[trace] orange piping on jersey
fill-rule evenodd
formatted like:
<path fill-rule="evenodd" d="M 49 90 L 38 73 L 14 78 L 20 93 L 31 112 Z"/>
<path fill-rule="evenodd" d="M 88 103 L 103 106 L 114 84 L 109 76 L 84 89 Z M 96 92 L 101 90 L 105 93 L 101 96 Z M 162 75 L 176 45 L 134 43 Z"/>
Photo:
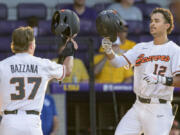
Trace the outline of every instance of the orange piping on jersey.
<path fill-rule="evenodd" d="M 57 80 L 62 80 L 64 78 L 65 72 L 64 65 L 63 68 L 63 73 L 60 79 Z"/>
<path fill-rule="evenodd" d="M 176 71 L 171 74 L 173 75 L 178 72 L 180 72 L 180 70 Z"/>
<path fill-rule="evenodd" d="M 126 60 L 128 63 L 130 68 L 131 64 L 130 61 L 128 59 L 125 55 L 122 55 Z"/>
<path fill-rule="evenodd" d="M 144 54 L 140 54 L 138 57 L 138 60 L 137 58 L 135 66 L 139 66 L 143 63 L 146 63 L 152 61 L 150 62 L 155 61 L 160 61 L 158 60 L 168 62 L 170 61 L 170 57 L 166 55 L 156 55 L 152 56 L 144 57 L 145 55 Z"/>

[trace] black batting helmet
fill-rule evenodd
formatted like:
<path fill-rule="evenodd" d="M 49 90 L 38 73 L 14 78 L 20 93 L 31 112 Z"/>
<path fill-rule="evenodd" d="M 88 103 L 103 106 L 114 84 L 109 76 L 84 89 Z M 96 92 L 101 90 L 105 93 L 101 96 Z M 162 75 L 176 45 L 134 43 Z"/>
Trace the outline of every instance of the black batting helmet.
<path fill-rule="evenodd" d="M 79 18 L 76 14 L 76 13 L 68 9 L 64 9 L 60 10 L 54 12 L 56 13 L 54 13 L 52 18 L 51 29 L 53 33 L 57 36 L 64 35 L 62 36 L 68 37 L 72 37 L 80 31 L 80 23 Z"/>
<path fill-rule="evenodd" d="M 123 31 L 124 29 L 124 21 L 120 16 L 116 10 L 105 10 L 101 12 L 100 12 L 97 17 L 96 20 L 96 28 L 99 35 L 103 37 L 108 37 L 113 43 L 117 38 L 117 33 Z"/>

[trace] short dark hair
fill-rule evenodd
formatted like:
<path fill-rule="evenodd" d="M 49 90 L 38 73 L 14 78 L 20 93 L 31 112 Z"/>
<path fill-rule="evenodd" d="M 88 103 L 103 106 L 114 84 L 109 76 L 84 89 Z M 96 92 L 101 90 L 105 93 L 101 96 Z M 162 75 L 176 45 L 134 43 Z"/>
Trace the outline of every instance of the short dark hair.
<path fill-rule="evenodd" d="M 162 8 L 156 8 L 152 11 L 151 16 L 156 13 L 160 13 L 165 17 L 163 18 L 167 21 L 166 22 L 170 24 L 170 26 L 167 30 L 167 34 L 170 34 L 174 28 L 174 21 L 173 16 L 170 10 Z"/>
<path fill-rule="evenodd" d="M 12 36 L 11 49 L 13 53 L 17 53 L 27 51 L 29 46 L 29 43 L 33 41 L 34 39 L 34 33 L 32 28 L 28 26 L 26 27 L 20 27 L 14 30 L 12 34 Z"/>

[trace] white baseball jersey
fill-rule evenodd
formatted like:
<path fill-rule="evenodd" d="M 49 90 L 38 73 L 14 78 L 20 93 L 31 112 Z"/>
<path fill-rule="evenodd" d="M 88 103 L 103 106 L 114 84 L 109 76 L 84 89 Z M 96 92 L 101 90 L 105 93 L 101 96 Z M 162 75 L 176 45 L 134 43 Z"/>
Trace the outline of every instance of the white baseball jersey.
<path fill-rule="evenodd" d="M 167 100 L 172 100 L 174 87 L 161 84 L 154 84 L 150 85 L 144 80 L 143 79 L 143 73 L 149 74 L 151 73 L 158 74 L 164 76 L 171 77 L 177 74 L 180 74 L 180 47 L 177 46 L 174 42 L 170 41 L 162 45 L 154 45 L 153 41 L 149 42 L 146 42 L 138 44 L 132 49 L 125 53 L 124 55 L 129 63 L 134 65 L 134 92 L 138 95 L 145 98 L 151 98 L 151 97 L 164 99 Z"/>
<path fill-rule="evenodd" d="M 53 78 L 55 78 L 59 80 L 62 80 L 65 76 L 65 68 L 64 66 L 51 61 L 47 59 L 44 59 L 33 56 L 27 53 L 19 53 L 0 62 L 0 91 L 2 95 L 2 100 L 3 104 L 2 107 L 2 111 L 7 110 L 35 110 L 41 112 L 42 107 L 46 89 L 48 81 Z"/>

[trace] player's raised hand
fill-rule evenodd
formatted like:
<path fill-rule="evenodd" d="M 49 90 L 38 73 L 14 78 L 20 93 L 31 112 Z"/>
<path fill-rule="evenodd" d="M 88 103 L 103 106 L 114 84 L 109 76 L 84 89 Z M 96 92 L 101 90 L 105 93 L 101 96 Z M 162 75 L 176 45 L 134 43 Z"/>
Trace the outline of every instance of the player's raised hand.
<path fill-rule="evenodd" d="M 103 38 L 102 43 L 102 47 L 104 50 L 106 54 L 111 54 L 112 52 L 112 42 L 107 38 Z"/>
<path fill-rule="evenodd" d="M 166 82 L 166 78 L 162 76 L 153 74 L 154 73 L 146 74 L 144 72 L 144 75 L 143 80 L 144 80 L 149 84 L 155 84 L 160 83 L 165 84 Z"/>

